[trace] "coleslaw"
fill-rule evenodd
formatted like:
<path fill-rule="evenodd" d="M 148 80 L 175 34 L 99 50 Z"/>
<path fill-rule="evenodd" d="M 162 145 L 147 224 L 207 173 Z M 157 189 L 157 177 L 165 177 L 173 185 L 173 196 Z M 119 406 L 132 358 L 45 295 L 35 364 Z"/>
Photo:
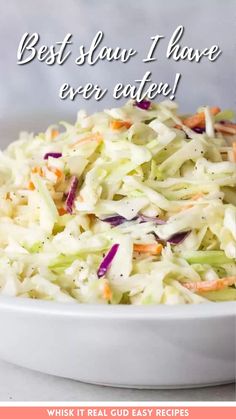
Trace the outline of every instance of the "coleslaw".
<path fill-rule="evenodd" d="M 202 107 L 193 115 L 179 115 L 177 103 L 169 101 L 154 103 L 146 100 L 139 102 L 129 101 L 123 107 L 110 109 L 90 116 L 79 110 L 75 124 L 61 122 L 60 126 L 50 126 L 45 132 L 35 135 L 25 132 L 4 151 L 0 153 L 0 295 L 5 295 L 77 303 L 122 304 L 182 304 L 236 300 L 236 125 L 231 121 L 235 115 L 230 110 L 222 111 L 217 107 Z"/>

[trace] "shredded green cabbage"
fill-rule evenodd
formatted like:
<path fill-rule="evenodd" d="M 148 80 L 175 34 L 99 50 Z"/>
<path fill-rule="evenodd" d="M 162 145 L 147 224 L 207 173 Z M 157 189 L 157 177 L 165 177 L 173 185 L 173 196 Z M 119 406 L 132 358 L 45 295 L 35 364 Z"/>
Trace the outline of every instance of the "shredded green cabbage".
<path fill-rule="evenodd" d="M 234 117 L 232 110 L 222 111 L 213 116 L 209 107 L 199 109 L 205 116 L 205 127 L 200 126 L 195 130 L 183 124 L 177 105 L 172 102 L 152 103 L 148 109 L 141 109 L 132 100 L 120 108 L 112 109 L 89 116 L 81 110 L 74 125 L 62 122 L 62 129 L 52 126 L 43 133 L 36 135 L 24 133 L 4 151 L 0 153 L 0 295 L 6 295 L 78 303 L 121 304 L 182 304 L 236 300 L 236 173 L 234 136 L 215 129 Z M 97 275 L 100 264 L 114 244 L 119 246 L 111 264 L 102 278 Z M 72 176 L 76 178 L 76 189 L 70 190 Z"/>

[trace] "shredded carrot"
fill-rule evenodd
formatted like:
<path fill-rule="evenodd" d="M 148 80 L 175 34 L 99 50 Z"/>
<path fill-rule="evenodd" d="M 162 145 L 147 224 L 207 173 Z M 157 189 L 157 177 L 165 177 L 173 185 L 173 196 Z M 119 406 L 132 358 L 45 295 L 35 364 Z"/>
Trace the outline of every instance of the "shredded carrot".
<path fill-rule="evenodd" d="M 220 123 L 216 123 L 215 122 L 214 127 L 216 131 L 231 135 L 235 135 L 236 133 L 236 124 L 232 123 L 226 123 L 222 124 Z"/>
<path fill-rule="evenodd" d="M 182 121 L 184 125 L 188 126 L 190 128 L 201 127 L 205 127 L 205 114 L 204 112 L 200 112 L 186 118 Z M 213 115 L 215 115 L 219 113 L 220 112 L 220 108 L 216 107 L 212 107 L 211 109 L 210 107 L 210 113 Z"/>
<path fill-rule="evenodd" d="M 28 189 L 31 190 L 35 190 L 35 187 L 33 182 L 31 181 L 29 181 L 28 185 Z"/>
<path fill-rule="evenodd" d="M 47 166 L 48 170 L 55 174 L 58 180 L 59 179 L 63 177 L 63 172 L 59 169 L 55 167 Z"/>
<path fill-rule="evenodd" d="M 41 167 L 37 166 L 33 168 L 32 168 L 31 172 L 34 173 L 36 173 L 40 175 L 38 176 L 43 176 L 43 169 Z"/>
<path fill-rule="evenodd" d="M 97 218 L 96 217 L 94 214 L 87 214 L 87 216 L 89 220 L 90 223 L 94 223 L 92 222 L 96 221 Z"/>
<path fill-rule="evenodd" d="M 121 128 L 127 128 L 127 129 L 131 127 L 132 124 L 128 121 L 117 120 L 113 120 L 112 122 L 111 120 L 110 126 L 113 130 L 117 130 Z"/>
<path fill-rule="evenodd" d="M 52 129 L 51 134 L 51 139 L 55 139 L 59 134 L 59 131 L 55 129 Z"/>
<path fill-rule="evenodd" d="M 196 201 L 205 195 L 201 192 L 200 192 L 196 194 L 191 197 L 191 200 Z M 189 204 L 191 205 L 186 206 L 185 209 L 188 209 L 193 207 L 193 205 Z"/>
<path fill-rule="evenodd" d="M 229 161 L 233 163 L 236 163 L 236 142 L 233 142 L 232 145 L 232 147 L 228 147 L 228 148 L 227 152 L 221 152 L 222 159 L 225 161 Z"/>
<path fill-rule="evenodd" d="M 103 291 L 103 298 L 107 300 L 111 300 L 112 296 L 112 291 L 110 286 L 107 281 L 106 283 L 105 281 Z"/>
<path fill-rule="evenodd" d="M 177 124 L 173 126 L 175 127 L 173 128 L 180 129 L 181 131 L 182 127 L 182 126 Z"/>
<path fill-rule="evenodd" d="M 204 196 L 203 192 L 198 192 L 200 193 L 197 193 L 191 197 L 191 200 L 195 201 L 199 199 Z M 185 206 L 183 206 L 185 207 L 181 209 L 176 211 L 177 212 L 182 212 L 193 207 L 193 205 L 191 204 Z"/>
<path fill-rule="evenodd" d="M 232 127 L 236 129 L 236 123 L 229 121 L 224 121 L 223 124 L 225 126 Z"/>
<path fill-rule="evenodd" d="M 197 193 L 191 197 L 191 200 L 195 200 L 194 201 L 199 199 L 200 198 L 204 196 L 203 192 L 199 192 Z"/>
<path fill-rule="evenodd" d="M 65 209 L 66 208 L 60 207 L 62 208 L 58 208 L 58 212 L 60 216 L 62 216 L 68 213 L 67 212 Z"/>
<path fill-rule="evenodd" d="M 144 253 L 149 253 L 155 255 L 160 255 L 162 251 L 163 247 L 162 245 L 158 243 L 154 243 L 142 244 L 137 243 L 135 244 L 134 244 L 133 248 L 135 252 Z"/>
<path fill-rule="evenodd" d="M 223 289 L 229 286 L 236 284 L 236 275 L 231 277 L 220 278 L 212 281 L 207 281 L 189 282 L 183 283 L 184 286 L 190 290 L 194 292 L 213 291 Z"/>
<path fill-rule="evenodd" d="M 236 162 L 236 142 L 233 142 L 232 145 L 233 150 L 234 162 Z"/>
<path fill-rule="evenodd" d="M 92 133 L 80 139 L 68 147 L 73 148 L 79 145 L 87 143 L 94 141 L 98 143 L 98 144 L 103 140 L 102 136 L 98 133 Z"/>

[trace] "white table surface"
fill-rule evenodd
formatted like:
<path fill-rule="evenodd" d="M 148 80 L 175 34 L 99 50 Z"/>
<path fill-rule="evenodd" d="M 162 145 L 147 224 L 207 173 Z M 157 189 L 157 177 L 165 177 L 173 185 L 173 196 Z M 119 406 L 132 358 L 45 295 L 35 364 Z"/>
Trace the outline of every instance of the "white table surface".
<path fill-rule="evenodd" d="M 19 401 L 87 401 L 95 402 L 96 401 L 236 401 L 235 385 L 231 384 L 222 386 L 193 389 L 171 390 L 140 390 L 130 389 L 110 388 L 82 383 L 71 380 L 55 377 L 32 371 L 0 361 L 0 401 L 4 402 Z"/>

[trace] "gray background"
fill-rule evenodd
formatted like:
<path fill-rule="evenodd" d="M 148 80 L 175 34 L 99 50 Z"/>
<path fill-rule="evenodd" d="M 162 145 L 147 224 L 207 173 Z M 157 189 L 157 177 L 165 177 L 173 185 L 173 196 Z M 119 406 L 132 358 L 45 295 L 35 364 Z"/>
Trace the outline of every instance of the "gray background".
<path fill-rule="evenodd" d="M 235 401 L 235 384 L 230 384 L 213 387 L 187 389 L 167 390 L 144 390 L 106 387 L 93 385 L 88 384 L 35 372 L 0 361 L 0 401 L 10 402 L 19 401 L 75 401 L 79 402 L 92 401 L 141 401 L 197 401 L 201 402 L 208 401 L 222 402 Z"/>
<path fill-rule="evenodd" d="M 235 75 L 236 63 L 235 54 L 236 24 L 236 0 L 122 0 L 0 0 L 0 55 L 1 59 L 0 88 L 0 105 L 1 129 L 5 119 L 14 116 L 17 121 L 16 127 L 25 128 L 38 127 L 62 117 L 75 117 L 77 110 L 82 107 L 91 111 L 121 103 L 113 101 L 110 93 L 99 103 L 93 100 L 86 101 L 80 98 L 74 101 L 61 101 L 58 96 L 58 90 L 62 83 L 67 82 L 76 87 L 87 82 L 97 83 L 111 88 L 119 81 L 127 83 L 142 77 L 146 70 L 152 71 L 152 79 L 157 82 L 166 81 L 172 83 L 176 72 L 183 73 L 177 93 L 177 99 L 183 111 L 190 111 L 202 104 L 217 105 L 224 107 L 235 107 Z M 41 36 L 40 44 L 50 45 L 62 40 L 67 32 L 73 33 L 73 56 L 62 66 L 49 66 L 36 60 L 26 65 L 20 66 L 16 64 L 16 53 L 19 42 L 24 32 L 38 32 Z M 132 47 L 138 50 L 139 54 L 126 64 L 101 62 L 92 67 L 85 65 L 80 67 L 73 62 L 80 44 L 89 45 L 96 32 L 101 29 L 105 32 L 104 45 L 111 46 Z M 224 53 L 213 63 L 205 59 L 201 63 L 167 60 L 165 54 L 168 40 L 176 27 L 181 24 L 185 26 L 185 34 L 180 44 L 200 48 L 209 47 L 214 44 L 218 44 Z M 159 34 L 167 36 L 158 46 L 159 60 L 145 65 L 141 61 L 150 45 L 150 37 Z"/>
<path fill-rule="evenodd" d="M 115 102 L 109 94 L 99 103 L 92 100 L 59 101 L 58 90 L 61 84 L 66 81 L 75 86 L 89 82 L 112 88 L 118 81 L 127 83 L 141 77 L 148 70 L 152 71 L 152 79 L 158 83 L 162 81 L 172 82 L 176 72 L 183 73 L 177 94 L 177 99 L 184 111 L 192 111 L 200 105 L 206 104 L 224 107 L 235 107 L 235 78 L 236 0 L 80 0 L 0 0 L 0 147 L 15 138 L 20 129 L 34 130 L 45 129 L 46 125 L 61 118 L 74 118 L 78 109 L 82 107 L 90 111 L 104 107 L 113 106 Z M 9 365 L 0 361 L 0 401 L 17 400 L 104 400 L 199 400 L 222 401 L 235 399 L 235 386 L 231 385 L 205 389 L 148 391 L 103 388 L 40 374 Z M 127 64 L 100 62 L 93 67 L 86 66 L 78 67 L 70 60 L 62 66 L 48 66 L 35 60 L 26 66 L 17 66 L 16 53 L 19 42 L 24 32 L 38 32 L 41 36 L 41 44 L 49 45 L 62 40 L 67 32 L 73 33 L 73 52 L 81 44 L 89 45 L 96 32 L 101 29 L 105 32 L 104 45 L 138 49 L 139 54 Z M 209 47 L 218 43 L 223 53 L 213 64 L 205 60 L 201 64 L 186 62 L 176 62 L 164 59 L 164 53 L 170 36 L 179 24 L 185 25 L 185 33 L 181 44 L 199 48 Z M 150 46 L 150 37 L 157 34 L 166 35 L 166 39 L 160 43 L 158 60 L 152 64 L 143 64 L 141 60 Z"/>

